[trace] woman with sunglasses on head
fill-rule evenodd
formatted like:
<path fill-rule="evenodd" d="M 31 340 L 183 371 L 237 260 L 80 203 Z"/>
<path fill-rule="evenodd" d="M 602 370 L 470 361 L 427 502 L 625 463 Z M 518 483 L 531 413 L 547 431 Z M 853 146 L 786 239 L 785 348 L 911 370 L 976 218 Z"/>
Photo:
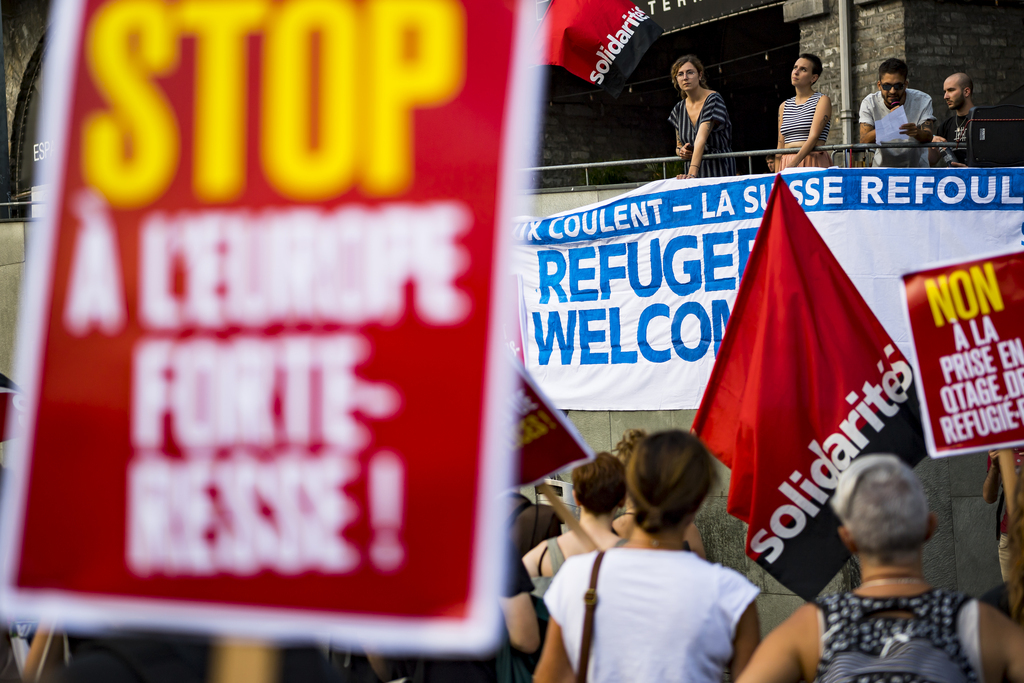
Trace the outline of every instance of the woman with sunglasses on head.
<path fill-rule="evenodd" d="M 682 101 L 676 104 L 671 113 L 669 120 L 676 132 L 676 155 L 691 162 L 686 174 L 678 175 L 676 179 L 718 177 L 736 175 L 735 158 L 704 159 L 705 153 L 731 153 L 731 123 L 724 99 L 718 92 L 709 89 L 701 61 L 695 55 L 685 55 L 675 61 L 670 71 L 673 87 L 682 95 Z"/>
<path fill-rule="evenodd" d="M 828 154 L 821 151 L 814 151 L 816 146 L 826 141 L 830 130 L 832 107 L 829 97 L 820 92 L 814 92 L 813 87 L 823 72 L 821 60 L 813 54 L 801 54 L 795 62 L 791 75 L 791 82 L 795 89 L 795 95 L 782 103 L 779 109 L 778 148 L 799 148 L 796 154 L 777 155 L 775 166 L 776 172 L 791 167 L 817 167 L 826 168 L 831 165 Z"/>

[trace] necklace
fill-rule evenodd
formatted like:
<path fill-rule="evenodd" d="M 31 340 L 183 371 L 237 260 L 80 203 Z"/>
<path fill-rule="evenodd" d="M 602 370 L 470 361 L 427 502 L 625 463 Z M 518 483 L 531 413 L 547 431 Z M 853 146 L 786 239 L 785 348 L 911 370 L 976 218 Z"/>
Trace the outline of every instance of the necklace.
<path fill-rule="evenodd" d="M 910 584 L 926 584 L 927 582 L 919 578 L 891 578 L 887 579 L 877 579 L 864 582 L 861 583 L 860 588 L 881 585 Z"/>
<path fill-rule="evenodd" d="M 961 124 L 961 118 L 959 114 L 955 114 L 955 119 L 956 127 L 955 134 L 956 142 L 963 142 L 965 135 L 965 126 L 969 119 L 969 114 L 963 117 L 963 121 Z"/>

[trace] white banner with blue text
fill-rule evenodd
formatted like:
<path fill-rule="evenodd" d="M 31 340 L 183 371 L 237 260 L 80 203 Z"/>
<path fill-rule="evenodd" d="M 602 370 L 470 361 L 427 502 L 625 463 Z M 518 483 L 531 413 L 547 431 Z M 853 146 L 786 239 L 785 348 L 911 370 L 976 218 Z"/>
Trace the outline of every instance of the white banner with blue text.
<path fill-rule="evenodd" d="M 516 225 L 515 270 L 521 276 L 524 311 L 524 349 L 528 371 L 558 408 L 586 410 L 697 409 L 708 380 L 775 176 L 758 175 L 719 179 L 658 181 L 603 202 Z M 1024 169 L 832 169 L 794 169 L 782 175 L 819 233 L 904 354 L 913 354 L 900 306 L 899 275 L 930 262 L 1024 248 Z"/>

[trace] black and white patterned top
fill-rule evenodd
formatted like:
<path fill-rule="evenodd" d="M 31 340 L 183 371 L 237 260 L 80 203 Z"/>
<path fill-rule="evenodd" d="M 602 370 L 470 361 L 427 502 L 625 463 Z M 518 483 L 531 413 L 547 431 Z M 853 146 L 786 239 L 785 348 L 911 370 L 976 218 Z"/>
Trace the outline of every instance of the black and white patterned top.
<path fill-rule="evenodd" d="M 797 105 L 795 96 L 785 101 L 780 129 L 785 144 L 806 141 L 812 128 L 817 104 L 822 96 L 821 92 L 815 92 L 803 105 Z M 818 139 L 821 143 L 826 141 L 830 130 L 831 121 L 827 121 Z"/>
<path fill-rule="evenodd" d="M 731 142 L 732 130 L 731 123 L 724 99 L 718 92 L 711 92 L 706 98 L 695 126 L 685 110 L 685 99 L 675 105 L 668 120 L 674 127 L 682 144 L 694 144 L 700 125 L 708 120 L 716 122 L 705 145 L 703 154 L 732 152 Z M 702 159 L 699 168 L 698 177 L 720 177 L 736 175 L 735 158 L 715 159 Z"/>
<path fill-rule="evenodd" d="M 815 602 L 823 615 L 822 654 L 816 674 L 818 683 L 975 683 L 980 679 L 970 662 L 958 635 L 957 620 L 959 611 L 970 598 L 962 594 L 940 589 L 934 589 L 918 596 L 891 598 L 868 598 L 846 593 L 820 597 Z M 873 614 L 896 611 L 913 613 L 913 618 L 877 617 Z"/>

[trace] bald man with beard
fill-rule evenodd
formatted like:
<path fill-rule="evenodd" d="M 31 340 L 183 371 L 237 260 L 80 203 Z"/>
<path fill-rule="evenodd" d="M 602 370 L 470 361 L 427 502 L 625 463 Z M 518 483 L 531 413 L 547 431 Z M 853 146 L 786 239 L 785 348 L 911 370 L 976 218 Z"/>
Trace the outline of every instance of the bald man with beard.
<path fill-rule="evenodd" d="M 965 72 L 951 74 L 944 82 L 943 89 L 943 98 L 952 115 L 940 124 L 932 142 L 957 142 L 958 146 L 953 152 L 958 161 L 952 165 L 959 167 L 966 167 L 966 147 L 968 136 L 968 123 L 970 119 L 970 110 L 974 107 L 973 96 L 974 88 L 972 79 Z M 929 150 L 929 163 L 934 166 L 938 161 L 941 150 L 933 148 Z"/>

